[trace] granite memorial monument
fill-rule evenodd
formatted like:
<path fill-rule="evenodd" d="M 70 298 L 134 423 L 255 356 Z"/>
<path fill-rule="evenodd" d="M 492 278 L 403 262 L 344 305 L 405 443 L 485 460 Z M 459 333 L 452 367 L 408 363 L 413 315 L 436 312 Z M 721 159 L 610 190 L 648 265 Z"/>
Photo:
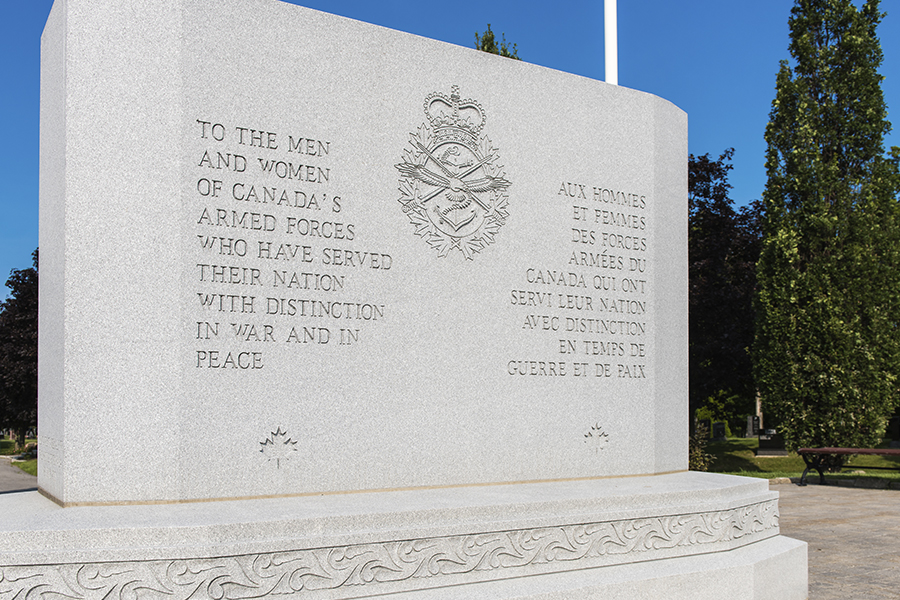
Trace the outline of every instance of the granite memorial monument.
<path fill-rule="evenodd" d="M 39 492 L 0 497 L 0 529 L 9 541 L 0 553 L 0 598 L 244 598 L 286 595 L 298 598 L 463 598 L 692 597 L 806 598 L 806 546 L 778 535 L 777 498 L 765 481 L 687 472 L 687 116 L 655 96 L 271 0 L 56 0 L 42 38 Z"/>

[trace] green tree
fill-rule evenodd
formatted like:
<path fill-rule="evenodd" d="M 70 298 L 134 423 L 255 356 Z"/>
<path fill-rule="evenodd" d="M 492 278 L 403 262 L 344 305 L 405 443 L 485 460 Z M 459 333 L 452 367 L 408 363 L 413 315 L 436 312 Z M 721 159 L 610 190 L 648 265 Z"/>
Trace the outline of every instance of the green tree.
<path fill-rule="evenodd" d="M 895 148 L 893 160 L 884 157 L 883 138 L 889 129 L 878 70 L 883 56 L 875 30 L 882 17 L 878 0 L 869 0 L 859 10 L 848 0 L 797 0 L 789 20 L 793 69 L 783 60 L 777 78 L 776 93 L 766 131 L 768 182 L 764 193 L 763 244 L 758 269 L 757 334 L 754 349 L 754 369 L 766 416 L 774 418 L 789 448 L 812 446 L 869 447 L 878 443 L 898 395 L 898 318 L 900 314 L 900 244 L 897 197 L 900 187 Z"/>
<path fill-rule="evenodd" d="M 475 37 L 476 41 L 475 48 L 482 51 L 518 60 L 520 60 L 517 54 L 517 48 L 516 44 L 512 44 L 512 51 L 505 39 L 505 32 L 502 36 L 502 39 L 499 48 L 496 42 L 495 35 L 491 29 L 491 25 L 488 23 L 486 32 L 483 34 L 475 33 Z"/>
<path fill-rule="evenodd" d="M 728 149 L 714 161 L 708 154 L 697 157 L 691 155 L 688 162 L 689 200 L 689 394 L 692 415 L 700 408 L 709 408 L 715 420 L 727 420 L 733 430 L 743 430 L 746 415 L 755 413 L 755 388 L 750 355 L 754 334 L 753 298 L 756 284 L 756 267 L 760 243 L 758 201 L 735 212 L 729 193 L 728 173 L 732 168 L 733 149 Z"/>
<path fill-rule="evenodd" d="M 12 271 L 6 285 L 11 291 L 9 298 L 0 303 L 0 426 L 13 429 L 16 434 L 18 449 L 24 449 L 26 432 L 37 425 L 37 361 L 38 341 L 37 337 L 38 321 L 38 249 L 33 252 L 33 268 Z"/>

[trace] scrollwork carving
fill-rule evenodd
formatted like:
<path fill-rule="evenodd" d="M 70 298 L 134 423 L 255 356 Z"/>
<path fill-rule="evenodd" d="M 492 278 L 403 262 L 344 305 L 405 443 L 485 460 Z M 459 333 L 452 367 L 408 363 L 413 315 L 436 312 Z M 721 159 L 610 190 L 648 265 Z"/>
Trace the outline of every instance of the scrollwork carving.
<path fill-rule="evenodd" d="M 81 600 L 193 600 L 200 597 L 218 600 L 241 600 L 279 595 L 316 595 L 316 591 L 346 588 L 355 596 L 361 587 L 376 593 L 387 585 L 402 584 L 402 589 L 419 589 L 461 581 L 472 582 L 522 575 L 534 572 L 546 573 L 652 559 L 658 557 L 698 553 L 731 547 L 734 541 L 755 542 L 778 528 L 777 500 L 722 511 L 444 537 L 259 554 L 195 559 L 0 567 L 0 600 L 76 599 Z"/>

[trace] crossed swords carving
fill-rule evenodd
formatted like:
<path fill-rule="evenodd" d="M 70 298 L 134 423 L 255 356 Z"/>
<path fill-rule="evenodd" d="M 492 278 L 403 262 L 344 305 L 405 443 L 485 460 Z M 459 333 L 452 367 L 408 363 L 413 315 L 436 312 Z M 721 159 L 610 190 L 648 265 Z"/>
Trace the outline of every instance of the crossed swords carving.
<path fill-rule="evenodd" d="M 404 175 L 436 187 L 437 188 L 420 200 L 419 204 L 425 204 L 439 194 L 449 189 L 454 192 L 463 192 L 486 211 L 490 212 L 491 208 L 474 193 L 498 190 L 504 190 L 512 184 L 503 177 L 488 176 L 470 181 L 464 179 L 495 158 L 493 152 L 460 174 L 454 174 L 420 142 L 416 141 L 418 148 L 428 156 L 439 168 L 443 172 L 443 176 L 430 170 L 424 166 L 405 162 L 395 166 Z"/>

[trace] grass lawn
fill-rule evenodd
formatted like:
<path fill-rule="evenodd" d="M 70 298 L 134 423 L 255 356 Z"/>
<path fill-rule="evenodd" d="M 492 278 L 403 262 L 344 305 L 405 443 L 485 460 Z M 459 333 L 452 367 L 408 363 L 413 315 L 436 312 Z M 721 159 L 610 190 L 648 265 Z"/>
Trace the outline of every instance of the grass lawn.
<path fill-rule="evenodd" d="M 0 455 L 13 455 L 18 454 L 15 449 L 15 440 L 11 439 L 0 439 Z M 36 442 L 36 439 L 30 438 L 26 438 L 26 443 Z"/>
<path fill-rule="evenodd" d="M 33 460 L 22 461 L 18 461 L 11 463 L 15 466 L 19 468 L 29 474 L 35 476 L 37 475 L 37 459 L 31 459 Z"/>
<path fill-rule="evenodd" d="M 37 475 L 37 459 L 12 462 L 11 464 L 32 475 Z M 0 442 L 0 455 L 14 455 L 18 454 L 15 449 L 15 441 L 10 439 L 2 439 Z M 36 442 L 36 439 L 26 439 L 26 443 Z"/>
<path fill-rule="evenodd" d="M 794 452 L 786 456 L 767 457 L 754 455 L 759 443 L 756 438 L 730 438 L 725 441 L 708 443 L 707 452 L 714 456 L 709 471 L 764 478 L 787 477 L 800 477 L 805 467 L 803 459 Z M 855 456 L 850 459 L 849 463 L 853 468 L 845 470 L 840 473 L 831 473 L 826 476 L 837 478 L 852 478 L 867 477 L 900 479 L 900 472 L 871 469 L 866 472 L 866 467 L 892 467 L 900 470 L 900 459 L 891 457 L 871 456 Z M 812 471 L 809 477 L 818 477 L 818 472 Z"/>

